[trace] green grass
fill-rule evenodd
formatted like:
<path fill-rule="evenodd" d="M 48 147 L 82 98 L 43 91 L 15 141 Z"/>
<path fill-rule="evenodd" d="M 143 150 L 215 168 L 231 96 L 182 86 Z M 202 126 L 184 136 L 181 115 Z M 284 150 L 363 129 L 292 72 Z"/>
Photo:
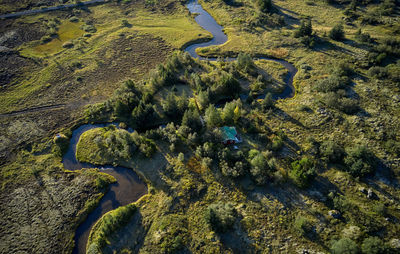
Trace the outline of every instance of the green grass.
<path fill-rule="evenodd" d="M 207 38 L 211 38 L 211 34 L 203 29 L 189 17 L 186 15 L 181 13 L 173 15 L 157 14 L 151 13 L 145 10 L 139 10 L 136 14 L 135 18 L 127 19 L 133 26 L 131 29 L 145 33 L 153 34 L 155 36 L 159 36 L 165 40 L 175 48 L 179 49 L 185 46 L 188 42 L 207 39 Z"/>
<path fill-rule="evenodd" d="M 23 56 L 36 57 L 42 57 L 51 55 L 59 52 L 64 50 L 63 45 L 64 43 L 69 42 L 82 36 L 85 32 L 80 28 L 83 23 L 81 22 L 76 22 L 64 21 L 59 27 L 58 36 L 49 42 L 44 44 L 40 44 L 32 47 L 28 47 L 24 48 L 20 51 Z"/>

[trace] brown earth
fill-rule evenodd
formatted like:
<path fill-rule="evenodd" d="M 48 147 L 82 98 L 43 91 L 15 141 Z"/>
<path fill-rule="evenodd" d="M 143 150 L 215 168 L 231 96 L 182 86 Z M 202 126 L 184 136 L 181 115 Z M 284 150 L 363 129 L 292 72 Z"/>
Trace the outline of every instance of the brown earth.
<path fill-rule="evenodd" d="M 88 199 L 96 198 L 96 192 L 92 185 L 93 179 L 89 176 L 72 173 L 68 174 L 59 174 L 45 177 L 37 176 L 35 181 L 31 181 L 6 192 L 0 193 L 0 199 L 3 203 L 0 207 L 1 218 L 0 216 L 0 253 L 65 253 L 72 248 L 73 240 L 73 236 L 79 217 L 83 216 L 78 214 L 85 204 Z"/>

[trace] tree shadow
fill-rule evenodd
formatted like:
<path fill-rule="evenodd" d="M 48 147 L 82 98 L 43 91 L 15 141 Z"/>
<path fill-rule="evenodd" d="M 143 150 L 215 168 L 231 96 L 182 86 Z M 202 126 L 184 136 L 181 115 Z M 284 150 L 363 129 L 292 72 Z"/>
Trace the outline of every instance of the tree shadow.
<path fill-rule="evenodd" d="M 296 125 L 305 129 L 310 129 L 298 120 L 294 118 L 287 113 L 281 109 L 279 108 L 275 108 L 273 112 L 273 115 L 277 117 L 279 119 L 283 121 L 287 121 L 291 122 L 291 123 Z"/>
<path fill-rule="evenodd" d="M 377 168 L 374 176 L 368 177 L 363 180 L 366 184 L 372 187 L 377 191 L 384 196 L 396 201 L 396 202 L 400 202 L 400 198 L 397 196 L 393 195 L 386 190 L 382 187 L 380 186 L 383 184 L 390 187 L 397 189 L 400 189 L 400 184 L 394 173 L 392 169 L 384 164 L 382 160 L 381 160 L 377 158 L 375 159 L 378 160 L 377 164 Z"/>
<path fill-rule="evenodd" d="M 243 240 L 245 239 L 249 239 L 248 233 L 245 231 L 239 226 L 237 227 L 239 228 L 234 231 L 233 230 L 225 233 L 220 233 L 219 235 L 221 243 L 228 249 L 233 253 L 237 254 L 248 253 L 255 253 L 255 250 L 253 245 L 252 244 L 251 240 Z M 239 224 L 239 221 L 235 223 Z"/>

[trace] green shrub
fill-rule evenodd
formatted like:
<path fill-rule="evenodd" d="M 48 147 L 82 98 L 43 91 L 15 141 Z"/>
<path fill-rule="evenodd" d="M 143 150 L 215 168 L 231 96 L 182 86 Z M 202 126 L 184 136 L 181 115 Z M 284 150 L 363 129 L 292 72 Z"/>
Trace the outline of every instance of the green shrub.
<path fill-rule="evenodd" d="M 248 72 L 254 69 L 255 66 L 252 59 L 250 55 L 246 53 L 239 53 L 238 57 L 237 58 L 237 67 L 247 73 Z"/>
<path fill-rule="evenodd" d="M 374 172 L 376 164 L 376 160 L 374 154 L 364 146 L 357 145 L 359 146 L 347 147 L 346 152 L 347 154 L 344 160 L 347 167 L 346 171 L 348 171 L 352 176 L 357 177 L 361 177 Z"/>
<path fill-rule="evenodd" d="M 383 79 L 388 77 L 389 74 L 387 69 L 385 67 L 373 66 L 368 70 L 368 74 L 372 77 L 379 79 Z"/>
<path fill-rule="evenodd" d="M 350 239 L 346 238 L 343 238 L 339 240 L 334 242 L 331 247 L 331 253 L 334 254 L 357 254 L 359 251 L 358 247 L 356 243 Z"/>
<path fill-rule="evenodd" d="M 319 80 L 316 84 L 314 88 L 316 91 L 321 92 L 327 93 L 328 92 L 334 92 L 345 87 L 346 85 L 346 80 L 337 75 L 332 75 L 327 78 L 322 80 Z"/>
<path fill-rule="evenodd" d="M 97 28 L 96 30 L 95 26 L 87 24 L 85 24 L 81 26 L 81 29 L 86 32 L 90 33 L 94 33 L 97 32 Z"/>
<path fill-rule="evenodd" d="M 369 33 L 363 33 L 360 28 L 356 34 L 355 38 L 360 42 L 365 43 L 373 43 L 374 41 L 373 37 L 372 39 Z"/>
<path fill-rule="evenodd" d="M 131 25 L 128 21 L 124 19 L 125 20 L 121 20 L 121 25 L 124 27 L 130 27 Z"/>
<path fill-rule="evenodd" d="M 276 101 L 273 98 L 271 93 L 267 93 L 264 99 L 262 100 L 261 105 L 264 110 L 274 108 L 275 106 Z"/>
<path fill-rule="evenodd" d="M 185 112 L 182 119 L 182 126 L 186 126 L 190 128 L 192 130 L 197 132 L 201 130 L 202 126 L 202 123 L 200 119 L 200 116 L 197 110 L 193 110 L 189 109 L 185 111 Z"/>
<path fill-rule="evenodd" d="M 326 141 L 322 143 L 319 149 L 320 153 L 323 158 L 326 158 L 329 162 L 334 163 L 338 163 L 342 162 L 343 159 L 345 154 L 343 147 L 332 141 Z"/>
<path fill-rule="evenodd" d="M 364 240 L 361 246 L 362 252 L 364 254 L 382 254 L 386 253 L 385 245 L 384 244 L 382 240 L 377 237 L 369 237 L 365 239 Z"/>
<path fill-rule="evenodd" d="M 137 132 L 134 132 L 132 135 L 134 141 L 136 145 L 139 149 L 142 154 L 149 158 L 156 152 L 156 145 L 154 141 L 143 136 L 138 134 Z"/>
<path fill-rule="evenodd" d="M 267 13 L 272 11 L 272 1 L 270 0 L 256 0 L 256 3 L 261 12 Z"/>
<path fill-rule="evenodd" d="M 294 223 L 294 227 L 297 233 L 302 236 L 305 236 L 312 231 L 312 225 L 310 221 L 306 218 L 302 216 L 297 216 Z"/>
<path fill-rule="evenodd" d="M 329 37 L 334 40 L 338 40 L 337 41 L 345 39 L 344 38 L 344 29 L 342 24 L 337 24 L 331 29 L 329 33 Z"/>
<path fill-rule="evenodd" d="M 49 42 L 53 39 L 52 38 L 50 35 L 46 35 L 41 38 L 41 43 L 44 44 Z"/>
<path fill-rule="evenodd" d="M 233 206 L 232 204 L 219 202 L 220 203 L 212 204 L 207 208 L 205 215 L 206 220 L 214 231 L 219 232 L 225 232 L 233 227 L 234 223 L 236 219 L 236 211 Z"/>
<path fill-rule="evenodd" d="M 300 160 L 295 161 L 291 163 L 291 169 L 289 172 L 289 176 L 297 186 L 301 188 L 305 188 L 309 186 L 310 182 L 314 179 L 315 175 L 316 175 L 315 164 L 310 158 L 305 157 Z"/>
<path fill-rule="evenodd" d="M 382 203 L 378 203 L 373 206 L 373 211 L 377 214 L 383 217 L 386 216 L 387 216 L 387 210 L 386 206 Z"/>
<path fill-rule="evenodd" d="M 215 77 L 215 82 L 213 82 L 211 90 L 212 94 L 216 97 L 221 96 L 228 96 L 232 98 L 236 97 L 241 91 L 241 88 L 240 84 L 237 79 L 235 79 L 233 75 L 224 71 L 220 73 Z"/>
<path fill-rule="evenodd" d="M 108 127 L 92 129 L 82 134 L 77 145 L 77 151 L 76 153 L 78 161 L 100 164 L 110 164 L 115 162 L 124 161 L 131 159 L 133 154 L 136 149 L 133 138 L 130 133 L 125 130 L 117 129 L 112 125 Z"/>
<path fill-rule="evenodd" d="M 250 171 L 253 180 L 259 185 L 265 184 L 267 179 L 270 175 L 272 171 L 272 168 L 266 156 L 262 153 L 258 151 L 256 152 L 258 153 L 254 156 L 250 156 L 250 166 L 251 164 Z"/>
<path fill-rule="evenodd" d="M 298 30 L 296 30 L 294 35 L 296 38 L 310 36 L 312 35 L 312 26 L 311 19 L 306 19 L 308 20 L 303 20 L 302 19 L 301 24 Z"/>

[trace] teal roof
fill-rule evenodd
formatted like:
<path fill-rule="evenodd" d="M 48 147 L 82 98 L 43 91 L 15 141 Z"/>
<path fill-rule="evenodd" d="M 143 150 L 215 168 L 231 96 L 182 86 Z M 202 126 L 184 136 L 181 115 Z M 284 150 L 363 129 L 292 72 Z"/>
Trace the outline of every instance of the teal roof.
<path fill-rule="evenodd" d="M 231 127 L 225 126 L 220 128 L 222 132 L 223 136 L 223 139 L 226 140 L 235 140 L 236 138 L 237 132 L 235 128 L 236 127 Z"/>

